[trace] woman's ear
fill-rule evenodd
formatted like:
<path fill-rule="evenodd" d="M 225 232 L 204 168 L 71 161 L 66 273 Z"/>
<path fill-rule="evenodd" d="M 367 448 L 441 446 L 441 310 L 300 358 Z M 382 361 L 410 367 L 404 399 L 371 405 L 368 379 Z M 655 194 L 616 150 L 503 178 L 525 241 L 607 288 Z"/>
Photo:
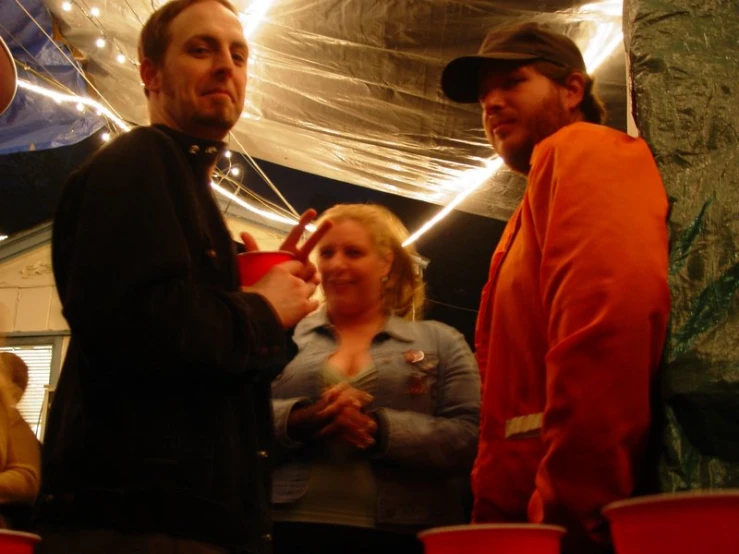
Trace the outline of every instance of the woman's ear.
<path fill-rule="evenodd" d="M 391 251 L 386 254 L 384 258 L 383 277 L 389 277 L 395 257 L 394 253 Z"/>

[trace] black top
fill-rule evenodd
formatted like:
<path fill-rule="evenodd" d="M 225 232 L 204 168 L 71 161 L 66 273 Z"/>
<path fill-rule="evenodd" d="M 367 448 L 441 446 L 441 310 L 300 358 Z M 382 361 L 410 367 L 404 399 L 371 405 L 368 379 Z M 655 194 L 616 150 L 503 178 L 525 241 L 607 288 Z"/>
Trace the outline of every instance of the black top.
<path fill-rule="evenodd" d="M 269 497 L 272 430 L 269 384 L 285 362 L 285 335 L 270 305 L 260 295 L 240 293 L 233 243 L 209 186 L 211 166 L 224 147 L 222 143 L 199 140 L 161 126 L 136 128 L 112 142 L 69 178 L 55 219 L 52 256 L 58 292 L 73 335 L 51 409 L 45 441 L 40 521 L 71 526 L 159 532 L 208 542 L 245 552 L 269 552 Z"/>

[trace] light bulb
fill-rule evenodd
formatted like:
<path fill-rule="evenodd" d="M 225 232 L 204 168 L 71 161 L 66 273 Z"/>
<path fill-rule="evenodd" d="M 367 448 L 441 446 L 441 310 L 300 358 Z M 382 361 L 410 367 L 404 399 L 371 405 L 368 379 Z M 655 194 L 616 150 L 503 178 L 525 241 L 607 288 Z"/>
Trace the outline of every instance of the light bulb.
<path fill-rule="evenodd" d="M 90 10 L 90 14 L 94 17 L 99 17 L 101 13 L 100 9 L 97 7 L 92 7 Z"/>
<path fill-rule="evenodd" d="M 69 2 L 63 2 L 61 6 L 63 11 L 69 12 L 72 8 L 72 4 Z"/>
<path fill-rule="evenodd" d="M 239 176 L 240 172 L 241 172 L 239 168 L 237 167 L 233 167 L 232 169 L 231 167 L 230 173 L 234 176 Z"/>
<path fill-rule="evenodd" d="M 224 154 L 224 157 L 230 159 L 232 155 L 231 151 L 227 150 Z"/>
<path fill-rule="evenodd" d="M 98 48 L 102 48 L 106 46 L 106 42 L 104 38 L 98 38 L 95 42 L 95 43 Z"/>
<path fill-rule="evenodd" d="M 108 132 L 106 132 L 101 135 L 101 139 L 105 142 L 109 141 L 111 137 L 110 133 Z"/>
<path fill-rule="evenodd" d="M 77 103 L 76 105 L 76 109 L 81 112 L 85 111 L 84 110 L 84 105 L 81 103 Z"/>
<path fill-rule="evenodd" d="M 120 53 L 116 56 L 116 60 L 119 64 L 123 64 L 124 63 L 126 59 L 124 55 L 121 53 Z"/>

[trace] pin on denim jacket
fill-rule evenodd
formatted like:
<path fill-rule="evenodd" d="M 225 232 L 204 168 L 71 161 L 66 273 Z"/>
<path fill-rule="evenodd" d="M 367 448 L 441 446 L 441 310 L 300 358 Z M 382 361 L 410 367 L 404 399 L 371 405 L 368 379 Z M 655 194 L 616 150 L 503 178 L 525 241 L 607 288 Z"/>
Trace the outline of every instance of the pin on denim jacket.
<path fill-rule="evenodd" d="M 420 527 L 458 523 L 465 521 L 463 493 L 476 452 L 480 403 L 480 383 L 478 370 L 474 357 L 462 335 L 451 327 L 436 321 L 410 322 L 392 315 L 371 344 L 371 355 L 379 375 L 374 400 L 366 409 L 375 413 L 379 421 L 378 443 L 368 456 L 375 475 L 378 491 L 376 521 L 377 527 L 398 525 Z M 322 365 L 338 346 L 324 308 L 302 321 L 293 335 L 299 353 L 275 381 L 272 388 L 278 453 L 273 482 L 273 503 L 292 503 L 306 493 L 313 459 L 313 448 L 290 439 L 286 432 L 288 414 L 295 404 L 302 401 L 317 401 L 323 389 Z"/>

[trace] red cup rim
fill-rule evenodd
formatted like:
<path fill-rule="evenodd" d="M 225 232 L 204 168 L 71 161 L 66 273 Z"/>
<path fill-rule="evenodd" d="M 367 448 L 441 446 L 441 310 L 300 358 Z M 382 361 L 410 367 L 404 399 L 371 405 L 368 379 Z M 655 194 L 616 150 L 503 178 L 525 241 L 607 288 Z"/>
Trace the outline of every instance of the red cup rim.
<path fill-rule="evenodd" d="M 717 498 L 727 498 L 739 500 L 739 489 L 698 489 L 694 490 L 671 493 L 665 493 L 636 497 L 618 501 L 608 504 L 603 508 L 602 513 L 606 513 L 623 508 L 643 505 L 686 502 L 687 501 L 715 500 Z"/>
<path fill-rule="evenodd" d="M 255 250 L 253 251 L 243 252 L 238 255 L 267 254 L 277 254 L 286 255 L 293 258 L 296 256 L 293 252 L 282 250 Z"/>
<path fill-rule="evenodd" d="M 448 526 L 432 528 L 418 533 L 418 537 L 422 537 L 441 533 L 459 531 L 496 530 L 526 530 L 555 532 L 561 535 L 565 533 L 566 529 L 562 526 L 547 524 L 532 524 L 520 523 L 516 524 L 494 523 L 489 524 L 472 524 Z"/>
<path fill-rule="evenodd" d="M 38 543 L 41 539 L 40 535 L 20 531 L 16 531 L 8 529 L 0 529 L 0 535 L 7 535 L 25 538 L 31 540 Z"/>

